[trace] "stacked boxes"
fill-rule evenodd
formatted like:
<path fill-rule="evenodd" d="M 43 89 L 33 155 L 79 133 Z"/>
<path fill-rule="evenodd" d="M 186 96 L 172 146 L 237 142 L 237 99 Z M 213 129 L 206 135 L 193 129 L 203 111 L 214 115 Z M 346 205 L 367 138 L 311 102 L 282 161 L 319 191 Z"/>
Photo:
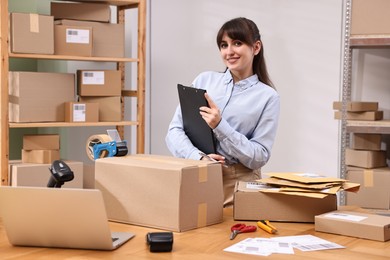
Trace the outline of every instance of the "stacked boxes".
<path fill-rule="evenodd" d="M 50 135 L 48 134 L 44 135 L 23 135 L 22 163 L 51 163 L 55 160 L 59 160 L 60 156 L 60 139 L 59 135 Z"/>
<path fill-rule="evenodd" d="M 346 194 L 346 205 L 354 205 L 366 208 L 377 209 L 390 209 L 390 192 L 388 188 L 390 184 L 390 169 L 387 165 L 387 160 L 386 151 L 381 149 L 381 144 L 382 134 L 351 133 L 350 147 L 345 150 L 345 163 L 348 167 L 347 172 L 347 179 L 353 182 L 360 183 L 361 186 L 359 192 Z M 378 110 L 378 102 L 349 102 L 346 104 L 347 120 L 360 120 L 371 121 L 383 119 L 383 111 Z M 336 119 L 341 119 L 342 102 L 333 102 L 333 109 L 336 109 L 335 116 Z"/>

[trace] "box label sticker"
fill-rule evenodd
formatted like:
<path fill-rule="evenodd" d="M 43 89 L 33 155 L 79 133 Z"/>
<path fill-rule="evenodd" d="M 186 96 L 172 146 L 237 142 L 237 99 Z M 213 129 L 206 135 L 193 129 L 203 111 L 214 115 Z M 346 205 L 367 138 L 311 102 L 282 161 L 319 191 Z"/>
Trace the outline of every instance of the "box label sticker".
<path fill-rule="evenodd" d="M 89 30 L 81 29 L 66 29 L 66 43 L 74 43 L 85 44 L 89 44 L 90 40 L 90 34 Z"/>
<path fill-rule="evenodd" d="M 265 184 L 257 182 L 249 182 L 247 183 L 246 184 L 246 188 L 249 189 L 256 190 L 260 190 L 269 188 L 270 187 Z"/>
<path fill-rule="evenodd" d="M 76 122 L 85 122 L 86 120 L 86 104 L 74 104 L 73 107 L 73 121 Z"/>
<path fill-rule="evenodd" d="M 83 71 L 82 76 L 82 84 L 87 85 L 104 85 L 105 81 L 105 76 L 104 71 Z"/>
<path fill-rule="evenodd" d="M 351 215 L 352 214 L 338 213 L 329 213 L 324 215 L 324 217 L 328 218 L 332 218 L 336 219 L 345 220 L 356 222 L 362 221 L 363 220 L 367 218 L 368 217 L 363 216 Z"/>

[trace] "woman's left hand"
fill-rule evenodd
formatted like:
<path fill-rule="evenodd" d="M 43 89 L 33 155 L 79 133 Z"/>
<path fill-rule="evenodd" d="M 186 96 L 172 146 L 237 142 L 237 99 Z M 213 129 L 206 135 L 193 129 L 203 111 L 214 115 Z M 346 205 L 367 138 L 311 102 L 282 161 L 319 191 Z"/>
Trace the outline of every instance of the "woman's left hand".
<path fill-rule="evenodd" d="M 202 117 L 210 127 L 211 128 L 213 129 L 218 126 L 219 122 L 220 122 L 222 117 L 221 116 L 219 108 L 217 106 L 209 96 L 206 92 L 205 95 L 205 97 L 208 102 L 210 107 L 203 106 L 198 109 L 200 109 L 200 113 Z"/>

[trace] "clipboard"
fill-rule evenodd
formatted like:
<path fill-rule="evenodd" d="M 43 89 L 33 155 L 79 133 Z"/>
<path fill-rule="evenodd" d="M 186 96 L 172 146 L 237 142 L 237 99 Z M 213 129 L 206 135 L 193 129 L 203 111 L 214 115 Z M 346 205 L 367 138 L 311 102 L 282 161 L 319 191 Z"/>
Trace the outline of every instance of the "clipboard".
<path fill-rule="evenodd" d="M 184 130 L 186 134 L 191 141 L 193 145 L 206 154 L 216 153 L 215 146 L 215 138 L 212 130 L 202 118 L 199 112 L 199 108 L 202 106 L 209 106 L 207 101 L 204 95 L 206 92 L 206 90 L 185 86 L 179 84 L 177 85 L 179 98 L 183 121 Z"/>

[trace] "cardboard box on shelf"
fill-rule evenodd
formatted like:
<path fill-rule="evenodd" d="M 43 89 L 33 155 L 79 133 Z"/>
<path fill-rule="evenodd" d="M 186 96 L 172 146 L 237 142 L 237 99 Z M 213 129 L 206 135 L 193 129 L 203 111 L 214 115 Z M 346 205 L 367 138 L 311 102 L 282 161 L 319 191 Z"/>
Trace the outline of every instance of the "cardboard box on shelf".
<path fill-rule="evenodd" d="M 60 158 L 60 151 L 58 150 L 28 150 L 22 149 L 22 162 L 25 163 L 39 163 L 46 164 L 51 163 L 55 160 L 59 160 Z"/>
<path fill-rule="evenodd" d="M 10 186 L 23 186 L 42 187 L 46 187 L 51 176 L 52 175 L 49 169 L 52 164 L 23 163 L 19 160 L 9 162 L 10 168 Z M 64 183 L 63 188 L 83 188 L 83 163 L 75 161 L 64 161 L 72 170 L 75 178 L 71 181 Z"/>
<path fill-rule="evenodd" d="M 348 148 L 346 150 L 345 157 L 345 161 L 346 165 L 353 166 L 355 166 L 365 168 L 375 168 L 387 166 L 386 161 L 386 151 L 378 151 L 360 150 L 356 150 Z"/>
<path fill-rule="evenodd" d="M 110 6 L 106 4 L 94 3 L 89 3 L 55 2 L 51 2 L 51 15 L 56 19 L 65 19 L 82 20 L 89 21 L 106 22 L 110 22 L 111 13 Z"/>
<path fill-rule="evenodd" d="M 368 1 L 364 0 L 353 0 L 351 16 L 351 35 L 368 35 L 372 34 L 377 35 L 390 34 L 390 27 L 389 29 L 390 18 L 387 11 L 390 10 L 390 2 L 387 0 L 372 0 Z"/>
<path fill-rule="evenodd" d="M 77 70 L 77 87 L 78 95 L 83 96 L 121 96 L 121 72 L 117 70 Z"/>
<path fill-rule="evenodd" d="M 81 97 L 79 98 L 79 102 L 91 103 L 98 103 L 99 105 L 99 121 L 102 122 L 114 122 L 121 121 L 122 119 L 121 115 L 122 117 L 121 110 L 122 112 L 121 103 L 121 97 L 119 96 L 115 96 L 111 97 Z"/>
<path fill-rule="evenodd" d="M 125 42 L 124 33 L 124 25 L 122 24 L 103 23 L 97 22 L 91 22 L 71 20 L 64 19 L 56 21 L 56 24 L 60 24 L 68 26 L 74 26 L 91 27 L 93 31 L 93 49 L 92 56 L 97 57 L 112 57 L 123 58 L 125 54 L 124 47 Z"/>
<path fill-rule="evenodd" d="M 356 182 L 361 184 L 359 192 L 355 193 L 346 193 L 346 205 L 357 206 L 365 208 L 378 209 L 390 209 L 390 168 L 386 167 L 382 168 L 368 169 L 363 169 L 355 167 L 348 167 L 347 174 L 347 178 L 351 181 Z"/>
<path fill-rule="evenodd" d="M 54 73 L 32 72 L 9 72 L 9 122 L 64 122 L 64 103 L 70 101 L 74 101 L 75 97 L 75 78 L 74 74 L 66 73 Z"/>
<path fill-rule="evenodd" d="M 23 149 L 28 150 L 59 150 L 60 148 L 60 136 L 57 134 L 29 134 L 23 136 Z"/>
<path fill-rule="evenodd" d="M 330 233 L 361 238 L 382 241 L 386 241 L 390 239 L 390 217 L 361 212 L 337 210 L 337 211 L 330 212 L 319 215 L 315 217 L 315 231 Z"/>
<path fill-rule="evenodd" d="M 10 13 L 10 38 L 11 52 L 16 53 L 48 54 L 54 54 L 54 20 L 52 16 L 24 13 Z"/>
<path fill-rule="evenodd" d="M 68 122 L 99 122 L 99 104 L 97 103 L 74 102 L 66 102 L 65 105 L 65 121 Z"/>
<path fill-rule="evenodd" d="M 346 111 L 353 112 L 375 111 L 377 111 L 379 106 L 379 104 L 378 102 L 358 101 L 351 101 L 346 103 Z M 342 110 L 342 102 L 338 101 L 334 101 L 336 102 L 333 102 L 333 109 L 336 110 Z"/>
<path fill-rule="evenodd" d="M 347 112 L 346 117 L 347 120 L 356 120 L 371 121 L 382 120 L 383 118 L 383 111 L 367 111 L 365 112 Z M 335 111 L 334 114 L 334 119 L 342 120 L 342 112 L 340 111 Z"/>
<path fill-rule="evenodd" d="M 314 222 L 314 216 L 337 209 L 337 199 L 336 195 L 329 195 L 324 198 L 317 198 L 282 194 L 261 192 L 261 185 L 254 185 L 254 183 L 240 181 L 236 183 L 234 195 L 234 214 L 233 216 L 235 220 L 252 220 L 254 221 L 264 219 L 272 221 L 303 222 Z"/>
<path fill-rule="evenodd" d="M 358 133 L 354 133 L 353 132 L 351 141 L 350 146 L 351 149 L 362 150 L 373 150 L 377 151 L 381 150 L 381 134 L 368 134 Z"/>
<path fill-rule="evenodd" d="M 95 160 L 95 168 L 96 188 L 102 191 L 107 210 L 108 218 L 115 221 L 179 232 L 190 230 L 222 222 L 223 206 L 222 171 L 220 164 L 203 161 L 176 158 L 168 156 L 144 155 L 140 154 L 122 157 L 108 157 Z"/>
<path fill-rule="evenodd" d="M 55 54 L 58 55 L 81 56 L 85 56 L 89 57 L 92 56 L 93 50 L 93 32 L 91 27 L 74 26 L 70 26 L 58 24 L 55 24 L 54 28 L 54 32 Z"/>

